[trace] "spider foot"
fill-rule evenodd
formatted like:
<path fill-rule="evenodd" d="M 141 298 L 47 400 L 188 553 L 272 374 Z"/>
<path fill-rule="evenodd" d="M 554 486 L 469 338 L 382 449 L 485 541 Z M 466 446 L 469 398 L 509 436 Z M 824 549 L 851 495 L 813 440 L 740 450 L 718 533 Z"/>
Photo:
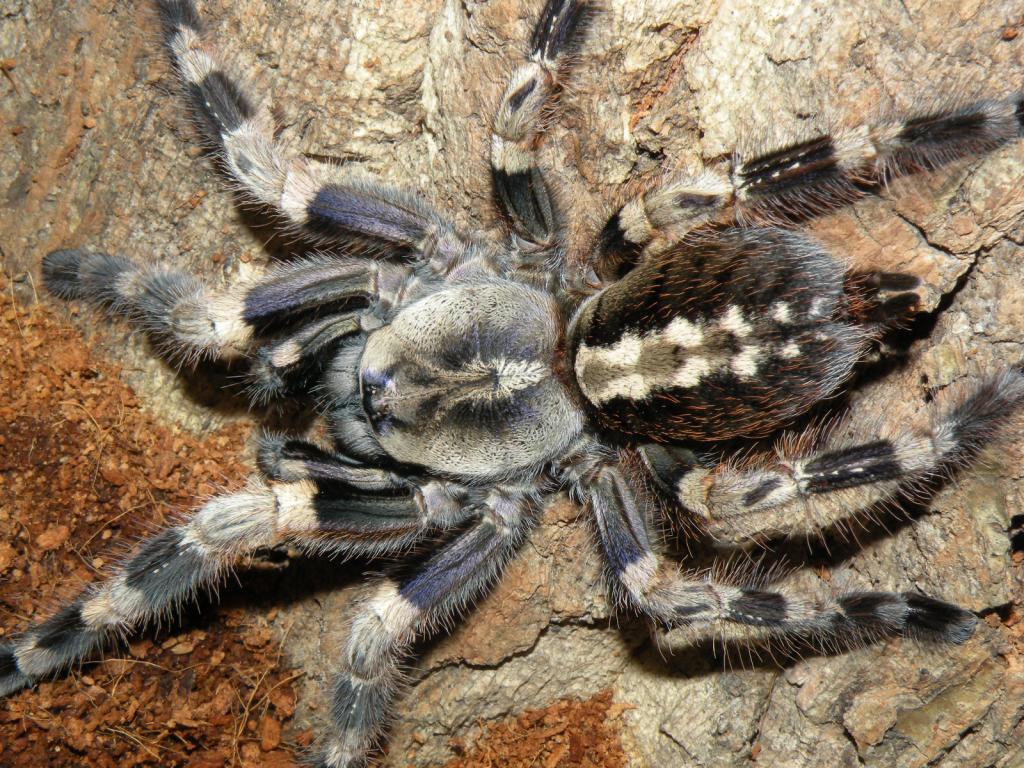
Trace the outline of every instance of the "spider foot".
<path fill-rule="evenodd" d="M 915 592 L 892 593 L 880 592 L 852 593 L 837 599 L 837 603 L 846 623 L 862 632 L 876 632 L 881 635 L 897 633 L 919 640 L 964 644 L 973 634 L 978 621 L 976 615 L 958 606 Z"/>
<path fill-rule="evenodd" d="M 853 274 L 847 281 L 847 291 L 853 298 L 851 313 L 859 322 L 871 325 L 893 326 L 903 324 L 915 313 L 919 311 L 922 305 L 921 282 L 917 276 L 905 273 L 875 272 Z"/>
<path fill-rule="evenodd" d="M 30 685 L 33 681 L 21 671 L 18 665 L 14 645 L 4 644 L 0 646 L 0 696 L 6 696 Z"/>
<path fill-rule="evenodd" d="M 42 273 L 44 284 L 51 293 L 62 300 L 85 300 L 98 304 L 113 304 L 119 299 L 115 288 L 120 278 L 137 270 L 133 263 L 124 258 L 84 249 L 60 249 L 47 254 L 42 260 Z"/>

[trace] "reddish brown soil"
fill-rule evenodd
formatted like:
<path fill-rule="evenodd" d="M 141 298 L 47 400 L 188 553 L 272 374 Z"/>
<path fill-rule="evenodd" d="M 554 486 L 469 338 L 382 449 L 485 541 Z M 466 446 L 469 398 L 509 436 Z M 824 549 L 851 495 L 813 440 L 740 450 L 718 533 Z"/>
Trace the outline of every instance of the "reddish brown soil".
<path fill-rule="evenodd" d="M 43 618 L 85 583 L 95 580 L 140 537 L 219 488 L 240 485 L 246 470 L 241 456 L 248 429 L 236 424 L 202 440 L 155 422 L 120 378 L 118 370 L 91 352 L 77 332 L 58 321 L 45 307 L 24 308 L 12 302 L 8 277 L 0 275 L 0 333 L 8 340 L 0 364 L 4 392 L 0 415 L 0 632 L 14 633 Z M 293 672 L 283 668 L 266 619 L 227 607 L 211 623 L 176 634 L 165 631 L 132 644 L 121 657 L 85 666 L 80 672 L 11 697 L 0 712 L 0 766 L 80 766 L 86 754 L 89 766 L 293 766 L 291 745 L 282 743 L 282 726 L 294 712 Z"/>
<path fill-rule="evenodd" d="M 249 427 L 239 423 L 202 439 L 158 422 L 121 380 L 119 369 L 92 351 L 79 334 L 45 305 L 23 306 L 12 300 L 10 277 L 0 272 L 0 333 L 8 340 L 0 361 L 0 385 L 6 393 L 0 403 L 0 640 L 48 616 L 57 605 L 102 575 L 133 543 L 221 488 L 241 486 L 247 469 L 243 454 Z M 286 669 L 269 625 L 274 613 L 259 615 L 239 607 L 221 607 L 206 621 L 193 619 L 186 630 L 150 634 L 75 673 L 8 698 L 0 712 L 0 766 L 176 767 L 199 768 L 294 766 L 313 736 L 288 727 L 296 705 L 292 684 L 301 672 Z M 626 762 L 618 736 L 620 709 L 604 693 L 588 701 L 561 701 L 489 728 L 474 746 L 455 745 L 463 755 L 446 768 L 502 767 L 575 768 L 617 768 Z"/>
<path fill-rule="evenodd" d="M 611 692 L 603 692 L 586 701 L 562 700 L 542 709 L 528 711 L 516 718 L 490 727 L 471 749 L 462 748 L 463 756 L 448 763 L 444 768 L 620 768 L 626 764 L 626 758 L 619 739 L 619 719 L 625 708 L 612 702 Z"/>

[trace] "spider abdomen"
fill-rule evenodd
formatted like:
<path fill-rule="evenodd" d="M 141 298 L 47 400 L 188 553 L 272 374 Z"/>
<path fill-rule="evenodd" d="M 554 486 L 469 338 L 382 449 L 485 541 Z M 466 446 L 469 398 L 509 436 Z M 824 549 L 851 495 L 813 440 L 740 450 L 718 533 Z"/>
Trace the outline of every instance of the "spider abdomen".
<path fill-rule="evenodd" d="M 573 327 L 574 367 L 577 381 L 599 425 L 614 431 L 659 440 L 712 440 L 768 434 L 808 409 L 815 402 L 833 393 L 849 374 L 871 334 L 849 317 L 845 266 L 803 236 L 768 228 L 714 232 L 679 244 L 647 260 L 584 306 Z"/>

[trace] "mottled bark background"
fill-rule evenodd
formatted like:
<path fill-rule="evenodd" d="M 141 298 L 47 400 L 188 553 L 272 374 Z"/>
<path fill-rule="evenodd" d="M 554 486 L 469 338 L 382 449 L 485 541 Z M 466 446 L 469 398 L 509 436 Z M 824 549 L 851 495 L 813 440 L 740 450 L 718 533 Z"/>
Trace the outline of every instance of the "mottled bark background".
<path fill-rule="evenodd" d="M 607 688 L 625 705 L 623 745 L 635 766 L 944 766 L 1024 766 L 1024 642 L 1018 622 L 1024 572 L 1013 551 L 1011 520 L 1022 513 L 1020 442 L 1013 438 L 906 523 L 889 521 L 890 535 L 865 531 L 855 541 L 792 547 L 789 556 L 813 565 L 791 578 L 811 588 L 921 589 L 985 614 L 975 639 L 963 647 L 933 649 L 895 641 L 837 657 L 725 670 L 704 650 L 659 650 L 636 619 L 611 618 L 586 520 L 565 500 L 553 506 L 498 589 L 454 633 L 427 646 L 414 685 L 399 707 L 388 765 L 431 765 L 450 757 L 452 736 L 471 739 L 482 724 L 565 697 L 587 697 Z M 849 121 L 975 94 L 1002 96 L 1024 87 L 1022 8 L 1010 0 L 605 0 L 543 153 L 582 246 L 602 222 L 621 183 L 669 170 L 722 161 L 737 146 L 804 134 L 816 121 Z M 19 300 L 33 301 L 41 255 L 59 246 L 91 246 L 194 270 L 219 285 L 297 250 L 273 238 L 257 212 L 240 211 L 194 142 L 145 2 L 0 0 L 0 192 L 0 247 Z M 493 226 L 485 161 L 489 118 L 507 72 L 518 60 L 539 2 L 461 0 L 236 0 L 203 3 L 211 39 L 272 99 L 285 137 L 310 156 L 356 168 L 422 191 L 466 228 Z M 918 273 L 929 287 L 930 307 L 943 307 L 929 336 L 913 343 L 909 364 L 866 388 L 852 400 L 852 411 L 892 423 L 912 420 L 935 390 L 1021 360 L 1024 335 L 1024 150 L 1019 143 L 930 177 L 915 177 L 810 227 L 816 236 L 860 265 Z M 73 320 L 123 368 L 129 384 L 160 418 L 198 432 L 246 414 L 149 356 L 145 341 L 84 312 Z M 291 626 L 285 649 L 291 663 L 307 668 L 296 727 L 322 720 L 322 686 L 328 678 L 359 577 L 350 569 L 278 614 L 275 627 Z M 62 318 L 66 309 L 42 298 Z"/>

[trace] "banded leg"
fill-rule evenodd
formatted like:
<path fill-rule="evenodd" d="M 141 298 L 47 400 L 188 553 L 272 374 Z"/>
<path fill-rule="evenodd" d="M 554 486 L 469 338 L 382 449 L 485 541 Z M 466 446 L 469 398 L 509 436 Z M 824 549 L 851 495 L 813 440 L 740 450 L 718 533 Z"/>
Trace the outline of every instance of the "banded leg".
<path fill-rule="evenodd" d="M 513 73 L 493 120 L 491 155 L 491 171 L 496 199 L 502 213 L 506 216 L 514 234 L 525 241 L 544 247 L 553 245 L 556 232 L 552 198 L 538 164 L 537 151 L 543 129 L 542 125 L 561 86 L 570 56 L 577 40 L 586 4 L 577 0 L 547 0 L 533 33 L 528 61 Z"/>
<path fill-rule="evenodd" d="M 968 640 L 976 623 L 975 615 L 960 608 L 916 593 L 854 592 L 839 596 L 808 597 L 785 591 L 769 591 L 757 585 L 727 584 L 705 575 L 680 573 L 677 567 L 661 558 L 652 548 L 645 521 L 631 489 L 615 468 L 606 468 L 598 473 L 588 490 L 609 568 L 627 603 L 667 630 L 678 630 L 696 639 L 704 637 L 732 641 L 768 639 L 814 640 L 843 645 L 896 635 L 958 643 Z"/>
<path fill-rule="evenodd" d="M 72 603 L 10 644 L 0 644 L 0 696 L 77 665 L 102 650 L 111 636 L 127 634 L 170 614 L 205 589 L 216 586 L 242 556 L 287 541 L 309 551 L 341 554 L 394 552 L 404 549 L 430 528 L 443 528 L 466 517 L 458 493 L 439 482 L 416 489 L 381 471 L 353 469 L 346 477 L 337 476 L 329 482 L 311 468 L 304 475 L 293 465 L 290 476 L 295 480 L 268 485 L 255 480 L 244 491 L 215 497 L 179 525 L 165 529 L 145 542 L 104 581 L 89 587 Z"/>
<path fill-rule="evenodd" d="M 757 221 L 784 223 L 806 218 L 852 202 L 897 176 L 921 170 L 931 170 L 958 159 L 987 152 L 1024 134 L 1024 96 L 1001 100 L 990 100 L 908 118 L 861 125 L 815 136 L 779 149 L 737 156 L 728 176 L 708 170 L 698 175 L 675 174 L 664 178 L 628 201 L 614 212 L 599 234 L 594 252 L 595 270 L 604 281 L 614 281 L 631 269 L 644 255 L 676 241 L 698 227 L 726 219 L 725 209 L 734 208 L 730 215 L 746 223 Z"/>
<path fill-rule="evenodd" d="M 698 175 L 680 174 L 671 175 L 650 186 L 617 209 L 602 228 L 594 250 L 595 270 L 601 279 L 610 282 L 617 280 L 632 268 L 647 250 L 657 250 L 659 243 L 672 244 L 696 228 L 712 221 L 733 201 L 733 190 L 730 180 L 725 176 L 709 170 Z"/>
<path fill-rule="evenodd" d="M 90 586 L 79 597 L 43 623 L 35 626 L 9 644 L 0 644 L 0 695 L 5 695 L 45 677 L 53 676 L 102 651 L 111 635 L 121 635 L 169 614 L 204 588 L 216 585 L 239 556 L 276 542 L 278 530 L 278 500 L 272 490 L 256 484 L 245 491 L 214 498 L 181 525 L 166 529 L 144 542 L 134 555 L 121 564 L 106 581 Z"/>
<path fill-rule="evenodd" d="M 360 335 L 362 329 L 358 318 L 351 314 L 341 314 L 315 320 L 300 328 L 295 334 L 260 348 L 255 355 L 255 359 L 249 372 L 250 383 L 247 389 L 253 404 L 265 404 L 272 400 L 309 392 L 318 384 L 332 354 L 340 345 L 354 337 L 361 341 L 366 337 Z"/>
<path fill-rule="evenodd" d="M 443 266 L 464 254 L 467 245 L 451 224 L 416 195 L 372 181 L 351 178 L 339 180 L 318 165 L 289 150 L 276 139 L 271 112 L 228 73 L 209 47 L 203 44 L 199 15 L 192 0 L 155 0 L 162 16 L 166 45 L 205 140 L 216 150 L 225 170 L 246 196 L 275 210 L 288 225 L 316 241 L 356 241 L 369 246 L 397 248 L 440 256 Z"/>
<path fill-rule="evenodd" d="M 76 249 L 55 251 L 44 257 L 42 269 L 45 286 L 57 297 L 67 300 L 82 300 L 125 318 L 149 334 L 165 357 L 190 364 L 205 358 L 235 358 L 248 354 L 260 337 L 307 321 L 311 315 L 363 308 L 372 302 L 389 300 L 381 291 L 398 291 L 409 273 L 400 266 L 368 261 L 320 258 L 294 262 L 273 269 L 256 281 L 240 284 L 222 292 L 212 291 L 193 275 L 158 267 L 139 265 L 122 257 Z"/>
<path fill-rule="evenodd" d="M 706 468 L 687 461 L 678 462 L 668 447 L 646 446 L 642 450 L 652 475 L 666 494 L 700 517 L 712 537 L 737 545 L 755 538 L 810 535 L 837 524 L 871 507 L 927 488 L 970 462 L 1024 403 L 1024 374 L 1014 369 L 986 379 L 972 391 L 956 393 L 931 409 L 926 426 L 862 442 L 834 437 L 812 451 L 780 443 L 775 460 L 764 466 Z"/>
<path fill-rule="evenodd" d="M 446 530 L 462 523 L 475 513 L 466 487 L 441 480 L 417 481 L 388 470 L 366 465 L 351 457 L 324 449 L 311 443 L 276 435 L 266 435 L 261 438 L 257 454 L 258 467 L 271 481 L 288 485 L 292 501 L 298 501 L 305 512 L 306 531 L 289 531 L 289 539 L 304 549 L 348 556 L 393 553 L 414 544 L 430 531 Z"/>
<path fill-rule="evenodd" d="M 922 170 L 933 170 L 957 159 L 990 151 L 1024 134 L 1024 97 L 1016 96 L 1008 99 L 980 101 L 957 107 L 918 114 L 904 119 L 885 120 L 836 130 L 831 135 L 823 134 L 781 148 L 735 159 L 731 175 L 740 219 L 800 219 L 843 205 L 897 176 Z"/>
<path fill-rule="evenodd" d="M 325 768 L 340 768 L 364 764 L 367 753 L 375 747 L 383 732 L 396 690 L 401 684 L 399 666 L 415 639 L 462 612 L 488 588 L 517 549 L 528 526 L 527 500 L 514 494 L 506 495 L 494 490 L 485 502 L 482 519 L 432 557 L 418 574 L 400 584 L 390 580 L 383 581 L 352 622 L 344 653 L 343 664 L 334 688 L 332 710 L 335 732 L 326 745 L 320 763 Z"/>

